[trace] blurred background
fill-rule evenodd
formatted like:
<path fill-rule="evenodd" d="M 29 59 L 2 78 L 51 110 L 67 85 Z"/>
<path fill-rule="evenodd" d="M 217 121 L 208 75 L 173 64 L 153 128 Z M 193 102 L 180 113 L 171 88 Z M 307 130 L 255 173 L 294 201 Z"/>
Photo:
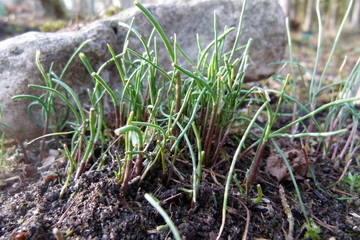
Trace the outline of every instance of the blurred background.
<path fill-rule="evenodd" d="M 55 31 L 81 23 L 113 15 L 125 9 L 133 6 L 133 0 L 0 0 L 0 40 L 10 37 L 17 34 L 32 30 L 37 31 L 51 32 Z M 155 4 L 167 2 L 184 2 L 188 0 L 175 0 L 171 1 L 157 0 L 143 0 L 142 3 L 151 3 Z"/>
<path fill-rule="evenodd" d="M 90 21 L 95 19 L 113 15 L 125 9 L 133 6 L 133 0 L 0 0 L 0 40 L 12 35 L 31 30 L 48 31 L 55 31 L 69 26 L 80 21 Z M 315 10 L 316 0 L 277 0 L 285 13 L 291 20 L 291 26 L 294 31 L 301 31 L 307 35 L 317 30 L 317 22 Z M 349 0 L 322 0 L 321 4 L 323 20 L 325 24 L 324 26 L 326 30 L 335 30 L 340 23 L 345 13 Z M 351 15 L 346 26 L 353 31 L 358 32 L 360 28 L 360 0 L 355 0 Z M 141 3 L 150 3 L 155 4 L 175 2 L 187 2 L 191 0 L 142 0 Z M 49 26 L 51 22 L 53 26 Z"/>

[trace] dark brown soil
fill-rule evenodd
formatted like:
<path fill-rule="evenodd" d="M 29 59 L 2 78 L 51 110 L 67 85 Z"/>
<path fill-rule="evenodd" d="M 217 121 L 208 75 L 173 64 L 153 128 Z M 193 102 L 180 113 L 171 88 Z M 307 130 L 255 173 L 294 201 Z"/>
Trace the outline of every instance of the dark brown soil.
<path fill-rule="evenodd" d="M 160 169 L 154 169 L 139 187 L 135 184 L 130 186 L 125 198 L 120 196 L 120 184 L 116 181 L 114 173 L 118 169 L 116 160 L 111 160 L 100 171 L 86 171 L 77 182 L 71 182 L 64 197 L 60 199 L 60 192 L 65 180 L 65 163 L 60 161 L 53 163 L 49 170 L 41 170 L 42 164 L 36 163 L 25 165 L 21 156 L 14 159 L 16 168 L 9 173 L 0 172 L 0 239 L 32 240 L 71 239 L 174 239 L 171 231 L 162 225 L 166 224 L 161 216 L 144 198 L 145 192 L 154 195 L 174 222 L 184 239 L 216 239 L 221 223 L 221 214 L 224 191 L 224 184 L 229 162 L 225 160 L 214 169 L 204 168 L 196 209 L 191 209 L 191 198 L 184 189 L 191 189 L 191 180 L 192 168 L 188 162 L 180 160 L 175 165 L 186 180 L 181 180 L 175 173 L 167 184 Z M 264 194 L 263 201 L 256 205 L 252 199 L 258 196 L 255 186 L 245 197 L 234 183 L 230 190 L 225 228 L 221 239 L 296 239 L 305 239 L 305 220 L 292 182 L 285 179 L 279 183 L 265 172 L 265 159 L 272 153 L 267 149 L 254 185 L 260 184 Z M 315 173 L 316 181 L 310 176 L 298 180 L 299 189 L 308 215 L 321 230 L 319 239 L 360 239 L 360 208 L 359 191 L 351 194 L 345 184 L 334 185 L 342 173 L 344 166 L 334 168 L 335 163 L 317 153 L 309 157 L 313 162 L 311 166 Z M 291 210 L 295 230 L 289 235 L 289 216 L 283 206 L 280 191 L 282 185 L 285 190 L 286 201 Z M 242 159 L 237 163 L 236 174 L 239 180 L 244 179 L 245 171 L 249 166 L 250 159 Z M 0 22 L 0 40 L 15 34 L 6 22 Z M 231 157 L 236 146 L 229 141 L 223 154 Z M 350 168 L 354 172 L 360 173 L 360 169 L 353 164 Z M 57 238 L 53 229 L 57 229 L 61 236 Z M 289 144 L 283 148 L 297 147 Z"/>
<path fill-rule="evenodd" d="M 120 197 L 120 186 L 116 180 L 113 172 L 117 170 L 117 161 L 110 161 L 101 171 L 86 171 L 78 182 L 72 182 L 63 199 L 58 198 L 63 184 L 64 166 L 54 165 L 46 172 L 38 171 L 32 178 L 21 177 L 22 181 L 16 181 L 1 185 L 0 200 L 0 239 L 56 239 L 53 230 L 58 229 L 64 239 L 174 239 L 169 229 L 160 229 L 165 223 L 161 216 L 144 198 L 144 193 L 150 193 L 155 196 L 177 226 L 184 239 L 215 239 L 220 227 L 225 177 L 220 174 L 228 168 L 228 161 L 219 165 L 216 170 L 204 169 L 197 207 L 192 210 L 190 195 L 181 189 L 191 189 L 191 165 L 180 160 L 175 164 L 186 180 L 181 182 L 175 173 L 166 187 L 160 170 L 155 169 L 138 188 L 135 184 L 130 186 L 126 198 Z M 320 239 L 334 238 L 339 239 L 360 239 L 360 220 L 358 216 L 360 203 L 359 196 L 352 196 L 337 187 L 330 186 L 338 179 L 341 173 L 332 167 L 333 163 L 315 156 L 310 157 L 315 160 L 313 167 L 315 171 L 317 182 L 308 178 L 298 181 L 302 198 L 309 216 L 321 228 Z M 257 191 L 251 190 L 247 197 L 243 196 L 234 183 L 230 191 L 225 229 L 221 239 L 241 239 L 245 233 L 248 239 L 286 239 L 289 229 L 288 217 L 281 202 L 279 183 L 264 172 L 262 166 L 255 184 L 261 184 L 264 194 L 263 201 L 259 204 L 255 204 L 252 199 L 257 197 Z M 304 239 L 305 229 L 305 221 L 298 202 L 292 182 L 286 181 L 281 183 L 285 187 L 286 200 L 292 212 L 294 223 L 294 231 L 291 235 L 296 239 Z M 244 159 L 237 164 L 236 173 L 239 179 L 243 179 L 245 173 L 241 170 L 249 163 Z M 351 196 L 352 201 L 338 199 Z M 247 220 L 249 227 L 246 234 Z"/>

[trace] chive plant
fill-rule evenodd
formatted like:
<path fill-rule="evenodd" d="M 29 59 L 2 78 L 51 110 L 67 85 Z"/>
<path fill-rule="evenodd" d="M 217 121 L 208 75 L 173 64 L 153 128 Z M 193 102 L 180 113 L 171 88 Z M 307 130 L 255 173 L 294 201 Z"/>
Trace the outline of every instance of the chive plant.
<path fill-rule="evenodd" d="M 309 87 L 300 75 L 300 79 L 310 99 L 304 103 L 297 99 L 295 89 L 298 79 L 293 68 L 304 69 L 301 65 L 294 61 L 289 27 L 287 27 L 291 53 L 290 62 L 284 64 L 275 78 L 284 79 L 281 91 L 256 86 L 245 90 L 243 82 L 248 64 L 252 42 L 251 38 L 244 46 L 238 46 L 247 1 L 244 1 L 238 28 L 226 28 L 220 31 L 214 13 L 214 40 L 203 47 L 200 39 L 197 35 L 198 55 L 197 60 L 191 60 L 177 42 L 175 35 L 171 40 L 150 12 L 140 2 L 134 1 L 136 5 L 154 26 L 154 30 L 147 40 L 133 27 L 134 19 L 130 24 L 118 23 L 128 30 L 124 40 L 125 43 L 120 53 L 115 53 L 111 45 L 107 46 L 111 57 L 96 70 L 81 50 L 89 41 L 84 42 L 71 57 L 60 75 L 53 72 L 51 66 L 47 74 L 39 62 L 40 52 L 36 57 L 36 62 L 45 82 L 45 86 L 35 85 L 29 86 L 45 91 L 40 97 L 27 95 L 17 96 L 13 98 L 29 98 L 34 101 L 29 107 L 30 114 L 34 105 L 42 107 L 42 124 L 48 137 L 60 135 L 65 127 L 72 128 L 70 144 L 63 145 L 62 154 L 68 158 L 68 175 L 60 196 L 65 196 L 66 188 L 73 177 L 76 181 L 92 163 L 94 158 L 94 146 L 100 147 L 101 155 L 95 163 L 101 166 L 107 157 L 118 162 L 119 168 L 114 174 L 121 185 L 121 193 L 123 198 L 136 180 L 140 185 L 155 165 L 161 166 L 164 183 L 168 182 L 174 173 L 178 158 L 184 155 L 192 166 L 191 189 L 187 189 L 191 196 L 191 208 L 195 209 L 198 203 L 199 187 L 201 183 L 203 166 L 211 167 L 216 165 L 220 158 L 220 153 L 227 139 L 236 133 L 240 138 L 237 142 L 238 146 L 230 163 L 225 184 L 222 211 L 222 222 L 218 235 L 219 240 L 225 226 L 228 198 L 233 181 L 246 196 L 255 181 L 266 145 L 273 147 L 280 153 L 290 173 L 304 216 L 309 234 L 317 229 L 307 214 L 301 199 L 301 194 L 289 163 L 275 138 L 319 138 L 326 155 L 331 147 L 331 139 L 338 135 L 342 135 L 348 130 L 345 124 L 346 119 L 350 118 L 354 119 L 351 136 L 356 134 L 358 112 L 351 103 L 357 99 L 349 94 L 359 75 L 359 61 L 347 80 L 342 83 L 341 94 L 330 102 L 321 106 L 316 105 L 317 98 L 324 89 L 337 87 L 336 83 L 323 86 L 322 80 L 316 83 L 314 75 Z M 73 59 L 78 56 L 81 60 L 93 81 L 94 88 L 87 90 L 91 109 L 85 108 L 78 96 L 63 80 L 63 76 Z M 241 184 L 234 173 L 236 161 L 254 148 L 255 156 Z M 110 64 L 115 64 L 121 89 L 113 89 L 100 75 Z M 276 120 L 285 114 L 283 110 L 286 104 L 292 106 L 292 120 L 283 126 L 275 128 Z M 166 70 L 158 62 L 159 48 L 164 47 L 172 63 L 172 70 Z M 111 126 L 105 114 L 104 95 L 110 96 L 114 111 L 111 117 L 115 122 Z M 143 47 L 144 53 L 130 48 L 130 36 L 136 37 Z M 352 138 L 346 147 L 353 155 L 360 144 Z M 235 43 L 228 51 L 225 44 L 227 38 L 235 33 Z M 304 128 L 303 132 L 296 132 L 295 126 L 301 124 L 305 126 L 304 120 L 309 120 L 312 127 Z M 318 121 L 314 115 L 328 111 L 325 123 Z M 281 71 L 290 64 L 292 74 L 282 78 Z M 318 43 L 319 47 L 314 68 L 315 75 L 320 52 L 321 34 L 320 30 Z M 250 103 L 254 103 L 247 115 L 242 114 L 240 110 Z M 55 98 L 66 103 L 63 109 L 55 108 Z M 147 194 L 147 198 L 165 218 L 160 207 Z M 187 61 L 191 69 L 185 67 L 178 62 L 180 56 Z M 279 96 L 273 110 L 270 94 Z M 258 120 L 260 116 L 268 118 L 266 123 L 261 125 Z M 292 93 L 287 92 L 289 83 L 292 87 Z M 333 123 L 332 118 L 341 117 L 337 122 Z M 162 41 L 163 45 L 158 45 L 157 36 Z M 260 139 L 254 129 L 261 132 Z M 171 227 L 176 236 L 176 227 Z M 233 131 L 240 128 L 244 131 Z M 168 218 L 167 223 L 172 226 Z"/>

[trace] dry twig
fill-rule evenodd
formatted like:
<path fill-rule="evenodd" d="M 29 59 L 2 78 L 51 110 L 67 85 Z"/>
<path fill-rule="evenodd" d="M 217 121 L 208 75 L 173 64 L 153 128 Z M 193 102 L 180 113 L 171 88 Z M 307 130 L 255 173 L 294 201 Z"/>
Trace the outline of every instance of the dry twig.
<path fill-rule="evenodd" d="M 287 235 L 285 235 L 286 240 L 293 240 L 294 220 L 291 210 L 287 201 L 286 198 L 284 187 L 280 184 L 279 187 L 279 193 L 281 200 L 282 205 L 287 216 L 288 224 L 289 222 L 289 227 Z"/>
<path fill-rule="evenodd" d="M 240 202 L 242 205 L 246 210 L 247 215 L 246 220 L 246 224 L 242 239 L 242 240 L 246 240 L 247 238 L 248 231 L 250 223 L 250 212 L 246 205 L 243 203 L 244 202 L 240 200 Z"/>

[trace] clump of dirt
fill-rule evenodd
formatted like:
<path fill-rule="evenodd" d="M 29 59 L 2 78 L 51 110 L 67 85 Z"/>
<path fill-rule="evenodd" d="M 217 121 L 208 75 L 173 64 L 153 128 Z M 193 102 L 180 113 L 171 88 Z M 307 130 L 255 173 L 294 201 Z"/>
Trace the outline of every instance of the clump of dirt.
<path fill-rule="evenodd" d="M 191 198 L 185 189 L 191 189 L 191 166 L 188 162 L 179 161 L 175 164 L 186 180 L 181 182 L 175 173 L 167 185 L 163 184 L 161 169 L 155 169 L 140 186 L 130 185 L 125 198 L 121 197 L 119 184 L 116 180 L 113 172 L 117 170 L 117 161 L 111 161 L 99 171 L 86 171 L 77 182 L 72 182 L 66 192 L 64 198 L 60 198 L 65 166 L 57 166 L 45 172 L 39 172 L 31 178 L 24 178 L 22 183 L 18 182 L 2 187 L 0 194 L 0 239 L 56 239 L 54 231 L 61 235 L 62 239 L 174 239 L 161 216 L 144 198 L 145 192 L 155 196 L 174 222 L 184 239 L 215 239 L 220 228 L 225 176 L 221 175 L 228 167 L 228 162 L 224 161 L 214 169 L 204 168 L 197 206 L 191 210 Z M 308 178 L 298 181 L 300 190 L 308 215 L 321 230 L 320 236 L 322 240 L 334 237 L 341 239 L 359 239 L 360 235 L 358 214 L 360 203 L 358 196 L 352 196 L 331 186 L 339 177 L 341 173 L 336 171 L 329 160 L 317 157 L 312 167 L 316 175 L 316 181 Z M 265 166 L 262 166 L 256 183 L 261 185 L 264 195 L 259 203 L 255 204 L 253 199 L 259 196 L 256 190 L 250 190 L 246 197 L 235 184 L 230 188 L 225 229 L 221 239 L 241 239 L 245 233 L 248 239 L 284 239 L 289 233 L 289 215 L 284 209 L 279 191 L 280 185 L 276 180 L 265 173 Z M 303 239 L 306 231 L 304 218 L 292 182 L 286 181 L 281 183 L 285 189 L 285 200 L 290 207 L 295 229 L 290 233 L 296 239 Z M 236 172 L 238 179 L 242 179 L 245 173 L 241 171 L 248 162 L 243 158 L 237 164 Z M 344 197 L 353 197 L 351 201 L 338 199 Z"/>

